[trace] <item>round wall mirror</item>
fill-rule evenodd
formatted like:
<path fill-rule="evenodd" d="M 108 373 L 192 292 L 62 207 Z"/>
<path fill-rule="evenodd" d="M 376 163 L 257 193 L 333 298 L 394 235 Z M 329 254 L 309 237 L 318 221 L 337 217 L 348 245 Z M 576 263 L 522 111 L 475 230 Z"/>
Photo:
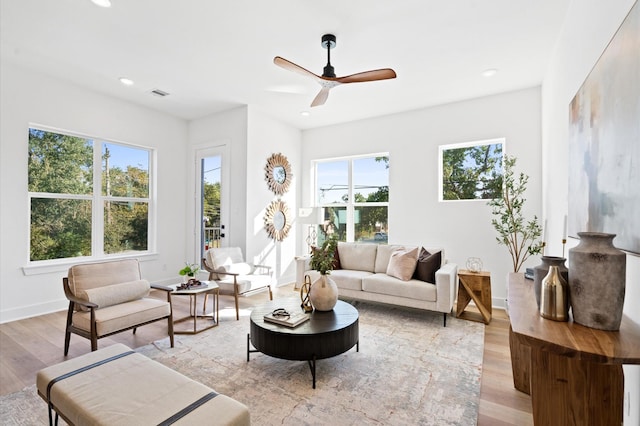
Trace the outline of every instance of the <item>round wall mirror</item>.
<path fill-rule="evenodd" d="M 283 184 L 286 180 L 287 173 L 286 172 L 285 168 L 282 166 L 277 166 L 273 168 L 273 177 L 275 181 L 279 184 Z"/>
<path fill-rule="evenodd" d="M 280 153 L 273 153 L 267 160 L 265 167 L 265 179 L 267 182 L 269 189 L 277 195 L 281 195 L 287 192 L 292 178 L 291 167 L 286 157 Z"/>
<path fill-rule="evenodd" d="M 282 241 L 287 236 L 291 226 L 290 222 L 288 206 L 284 201 L 278 200 L 273 202 L 267 207 L 264 219 L 265 228 L 270 237 L 277 241 Z"/>

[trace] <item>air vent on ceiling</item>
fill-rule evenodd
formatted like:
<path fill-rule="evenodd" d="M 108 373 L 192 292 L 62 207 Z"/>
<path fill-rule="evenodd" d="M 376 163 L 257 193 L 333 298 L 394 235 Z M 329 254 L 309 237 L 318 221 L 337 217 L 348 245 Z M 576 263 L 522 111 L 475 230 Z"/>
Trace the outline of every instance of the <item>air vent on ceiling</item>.
<path fill-rule="evenodd" d="M 166 92 L 159 89 L 154 89 L 151 91 L 151 95 L 152 94 L 159 97 L 164 97 L 169 95 L 170 94 Z"/>

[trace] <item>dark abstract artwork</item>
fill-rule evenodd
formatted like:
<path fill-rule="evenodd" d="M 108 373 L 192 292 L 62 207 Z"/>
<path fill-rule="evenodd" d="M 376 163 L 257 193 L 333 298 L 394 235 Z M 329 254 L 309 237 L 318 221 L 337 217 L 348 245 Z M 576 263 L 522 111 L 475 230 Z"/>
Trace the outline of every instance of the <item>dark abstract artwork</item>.
<path fill-rule="evenodd" d="M 569 206 L 568 231 L 570 236 L 577 236 L 577 232 L 587 231 L 613 233 L 617 235 L 614 241 L 615 247 L 640 254 L 640 5 L 635 4 L 570 104 L 569 147 Z"/>

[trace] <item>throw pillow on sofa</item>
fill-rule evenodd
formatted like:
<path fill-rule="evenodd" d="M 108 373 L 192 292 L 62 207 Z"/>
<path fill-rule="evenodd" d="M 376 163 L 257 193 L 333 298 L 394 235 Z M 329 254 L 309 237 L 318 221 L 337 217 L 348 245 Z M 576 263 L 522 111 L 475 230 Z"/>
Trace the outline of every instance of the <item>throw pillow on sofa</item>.
<path fill-rule="evenodd" d="M 430 283 L 435 284 L 435 274 L 438 269 L 440 269 L 442 262 L 442 252 L 438 251 L 434 253 L 430 253 L 425 248 L 421 248 L 413 278 Z"/>
<path fill-rule="evenodd" d="M 386 274 L 402 280 L 407 281 L 411 279 L 415 271 L 418 258 L 418 248 L 408 251 L 404 249 L 399 249 L 392 253 L 389 262 L 387 269 Z"/>

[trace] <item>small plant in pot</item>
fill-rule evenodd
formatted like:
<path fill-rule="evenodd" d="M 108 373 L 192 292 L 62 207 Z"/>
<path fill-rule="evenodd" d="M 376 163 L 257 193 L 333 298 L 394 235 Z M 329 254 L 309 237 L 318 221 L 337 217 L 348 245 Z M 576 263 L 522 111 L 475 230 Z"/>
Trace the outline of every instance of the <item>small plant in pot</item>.
<path fill-rule="evenodd" d="M 329 276 L 335 265 L 335 253 L 338 242 L 336 237 L 333 236 L 324 241 L 320 248 L 313 248 L 310 263 L 310 267 L 320 273 L 320 278 L 311 284 L 309 292 L 309 298 L 315 310 L 320 311 L 331 311 L 337 302 L 338 296 L 338 290 L 336 284 Z"/>
<path fill-rule="evenodd" d="M 183 276 L 186 284 L 191 282 L 194 284 L 199 284 L 199 281 L 194 277 L 200 269 L 199 265 L 186 262 L 184 267 L 178 272 L 180 276 Z"/>

